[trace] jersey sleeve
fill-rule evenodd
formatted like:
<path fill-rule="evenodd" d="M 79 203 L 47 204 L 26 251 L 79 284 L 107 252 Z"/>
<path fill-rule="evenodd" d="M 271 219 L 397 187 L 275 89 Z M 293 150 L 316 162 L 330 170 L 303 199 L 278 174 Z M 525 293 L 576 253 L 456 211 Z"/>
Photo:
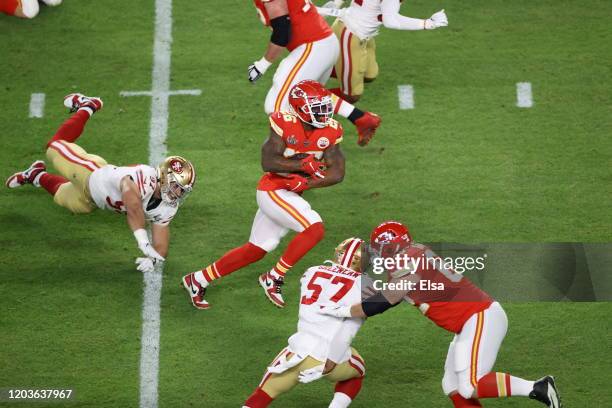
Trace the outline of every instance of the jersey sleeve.
<path fill-rule="evenodd" d="M 270 126 L 274 132 L 278 135 L 286 142 L 286 137 L 299 132 L 299 127 L 301 127 L 299 120 L 296 116 L 289 112 L 280 112 L 274 112 L 269 115 Z"/>

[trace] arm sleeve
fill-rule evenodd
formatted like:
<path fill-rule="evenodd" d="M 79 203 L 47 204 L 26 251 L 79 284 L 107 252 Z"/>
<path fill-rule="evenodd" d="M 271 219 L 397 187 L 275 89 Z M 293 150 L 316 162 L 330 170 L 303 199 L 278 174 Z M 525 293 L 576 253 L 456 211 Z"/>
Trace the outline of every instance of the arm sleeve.
<path fill-rule="evenodd" d="M 391 29 L 404 30 L 425 30 L 425 20 L 408 17 L 399 14 L 400 4 L 399 0 L 383 0 L 381 5 L 382 15 L 382 21 L 384 26 Z"/>
<path fill-rule="evenodd" d="M 270 20 L 270 24 L 272 28 L 272 35 L 269 41 L 279 46 L 284 47 L 289 43 L 290 37 L 290 29 L 291 25 L 288 15 L 283 15 Z"/>

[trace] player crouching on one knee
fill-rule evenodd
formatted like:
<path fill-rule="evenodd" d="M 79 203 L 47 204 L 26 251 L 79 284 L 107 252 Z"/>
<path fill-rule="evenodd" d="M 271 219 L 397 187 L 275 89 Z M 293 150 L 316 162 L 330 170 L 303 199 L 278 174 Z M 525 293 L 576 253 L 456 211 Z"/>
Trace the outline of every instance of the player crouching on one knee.
<path fill-rule="evenodd" d="M 299 383 L 306 383 L 324 378 L 335 384 L 335 394 L 328 408 L 347 408 L 360 391 L 365 373 L 365 364 L 363 359 L 350 344 L 364 321 L 360 318 L 348 319 L 319 314 L 317 310 L 324 305 L 331 304 L 348 305 L 360 301 L 363 289 L 367 289 L 369 281 L 361 273 L 366 261 L 362 255 L 365 245 L 360 238 L 350 238 L 345 240 L 336 248 L 334 259 L 330 264 L 311 267 L 302 275 L 299 312 L 298 331 L 289 338 L 288 345 L 271 363 L 257 388 L 246 401 L 243 408 L 265 408 L 280 395 L 289 391 Z"/>
<path fill-rule="evenodd" d="M 143 272 L 153 271 L 155 263 L 166 260 L 169 244 L 169 225 L 178 210 L 179 206 L 192 191 L 196 178 L 195 170 L 191 162 L 179 156 L 169 156 L 157 167 L 141 164 L 132 166 L 120 167 L 108 164 L 102 157 L 88 153 L 74 142 L 80 137 L 89 118 L 103 106 L 102 99 L 78 94 L 71 94 L 64 98 L 64 105 L 75 112 L 59 129 L 47 145 L 46 156 L 59 174 L 48 173 L 44 161 L 35 161 L 26 171 L 17 172 L 6 180 L 6 187 L 17 188 L 27 184 L 42 187 L 53 196 L 54 202 L 76 214 L 93 212 L 96 208 L 127 214 L 127 222 L 144 256 L 136 259 L 137 269 Z M 151 222 L 152 242 L 150 241 L 144 225 L 146 221 Z"/>
<path fill-rule="evenodd" d="M 440 259 L 432 250 L 424 245 L 413 242 L 407 227 L 398 222 L 388 221 L 373 229 L 369 250 L 370 256 L 389 262 L 398 256 L 406 258 L 406 262 L 388 269 L 388 262 L 383 262 L 390 282 L 399 290 L 384 290 L 352 306 L 325 306 L 320 309 L 321 313 L 342 318 L 356 317 L 365 318 L 382 313 L 404 300 L 414 305 L 428 318 L 441 327 L 455 335 L 448 350 L 442 387 L 456 408 L 481 407 L 479 399 L 518 396 L 528 397 L 544 404 L 550 408 L 560 408 L 561 404 L 553 376 L 546 376 L 536 381 L 527 380 L 501 372 L 492 372 L 500 348 L 507 331 L 508 321 L 501 305 L 462 275 L 446 267 L 444 263 L 434 261 Z M 427 280 L 439 290 L 429 290 L 419 284 Z"/>
<path fill-rule="evenodd" d="M 273 112 L 269 117 L 269 135 L 262 147 L 261 163 L 265 173 L 259 181 L 256 194 L 258 209 L 253 222 L 250 237 L 247 243 L 228 252 L 219 259 L 202 270 L 184 276 L 182 282 L 196 308 L 205 309 L 210 306 L 204 298 L 206 288 L 211 281 L 218 279 L 259 260 L 278 246 L 281 240 L 290 230 L 297 232 L 274 268 L 259 277 L 259 282 L 269 300 L 277 307 L 284 307 L 285 303 L 281 291 L 285 274 L 324 237 L 324 229 L 321 217 L 301 195 L 307 189 L 328 187 L 341 182 L 345 173 L 345 158 L 338 144 L 342 141 L 343 133 L 341 125 L 332 118 L 333 110 L 331 93 L 318 82 L 306 80 L 295 85 L 289 92 L 290 111 Z"/>

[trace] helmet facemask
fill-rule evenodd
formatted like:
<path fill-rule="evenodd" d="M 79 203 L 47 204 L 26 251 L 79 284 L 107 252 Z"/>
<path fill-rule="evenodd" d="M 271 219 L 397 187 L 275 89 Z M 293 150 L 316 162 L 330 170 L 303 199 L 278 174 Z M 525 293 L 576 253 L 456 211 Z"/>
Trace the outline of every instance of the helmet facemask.
<path fill-rule="evenodd" d="M 324 128 L 328 125 L 333 116 L 334 110 L 333 102 L 331 94 L 320 84 L 314 81 L 307 80 L 299 83 L 292 88 L 290 94 L 290 110 L 300 118 L 304 122 L 316 128 Z"/>
<path fill-rule="evenodd" d="M 182 186 L 173 173 L 168 173 L 166 176 L 166 182 L 162 181 L 161 186 L 161 195 L 163 200 L 169 204 L 174 205 L 181 205 L 192 190 L 192 186 Z"/>
<path fill-rule="evenodd" d="M 195 172 L 190 162 L 178 156 L 173 156 L 166 159 L 158 168 L 158 174 L 160 182 L 160 192 L 162 200 L 168 204 L 174 206 L 180 206 L 191 192 L 195 181 Z"/>

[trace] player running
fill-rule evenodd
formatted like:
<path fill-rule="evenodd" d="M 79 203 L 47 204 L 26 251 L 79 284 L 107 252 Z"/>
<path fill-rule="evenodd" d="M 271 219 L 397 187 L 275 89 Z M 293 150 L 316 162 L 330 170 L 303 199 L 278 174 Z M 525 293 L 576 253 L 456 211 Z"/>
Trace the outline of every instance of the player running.
<path fill-rule="evenodd" d="M 443 390 L 457 408 L 481 407 L 480 398 L 500 398 L 514 396 L 525 396 L 543 403 L 550 408 L 561 408 L 561 402 L 552 376 L 546 376 L 536 381 L 531 381 L 498 372 L 491 372 L 508 327 L 507 317 L 501 305 L 463 276 L 445 267 L 441 259 L 426 246 L 413 242 L 407 228 L 399 222 L 389 221 L 378 226 L 371 234 L 370 256 L 387 260 L 405 255 L 408 261 L 396 268 L 387 269 L 390 283 L 402 285 L 410 289 L 385 290 L 352 306 L 326 306 L 321 309 L 321 313 L 342 318 L 352 317 L 363 318 L 381 313 L 405 300 L 411 303 L 437 325 L 455 334 L 448 350 L 442 384 Z M 442 290 L 427 290 L 440 284 L 444 285 Z M 415 285 L 411 291 L 409 285 Z"/>
<path fill-rule="evenodd" d="M 271 363 L 258 387 L 245 402 L 243 408 L 265 408 L 280 395 L 289 391 L 299 383 L 306 383 L 322 378 L 335 383 L 335 393 L 329 408 L 347 408 L 360 391 L 365 370 L 364 360 L 351 345 L 352 340 L 363 323 L 363 319 L 340 319 L 319 314 L 317 309 L 326 304 L 333 303 L 341 305 L 349 305 L 361 300 L 362 282 L 362 252 L 365 248 L 363 240 L 356 238 L 350 238 L 343 241 L 335 250 L 334 261 L 326 261 L 331 265 L 322 265 L 309 268 L 301 278 L 301 296 L 297 332 L 289 338 L 288 344 Z"/>
<path fill-rule="evenodd" d="M 291 230 L 298 233 L 291 241 L 275 267 L 258 278 L 268 298 L 274 305 L 282 308 L 285 304 L 281 290 L 286 272 L 294 265 L 324 237 L 324 229 L 321 217 L 302 196 L 302 192 L 309 189 L 329 187 L 342 181 L 345 173 L 345 160 L 339 144 L 342 140 L 343 132 L 341 125 L 332 118 L 333 114 L 332 98 L 330 92 L 317 82 L 306 80 L 295 85 L 289 92 L 290 111 L 273 112 L 269 117 L 270 125 L 269 137 L 262 146 L 262 167 L 265 173 L 258 183 L 256 197 L 259 208 L 254 219 L 249 240 L 246 244 L 232 250 L 204 269 L 184 276 L 182 282 L 196 308 L 205 309 L 210 305 L 204 299 L 205 290 L 209 283 L 259 260 L 279 245 L 281 239 Z"/>
<path fill-rule="evenodd" d="M 357 102 L 364 91 L 364 83 L 374 81 L 378 74 L 379 68 L 376 58 L 376 45 L 374 37 L 378 35 L 380 26 L 392 29 L 403 30 L 431 30 L 449 25 L 444 10 L 438 11 L 428 19 L 418 19 L 404 16 L 399 13 L 401 0 L 352 0 L 350 6 L 346 8 L 338 9 L 343 4 L 342 0 L 335 0 L 327 3 L 318 10 L 320 14 L 337 17 L 332 28 L 340 43 L 340 57 L 335 64 L 335 73 L 341 85 L 339 89 L 331 90 L 347 101 L 353 103 Z"/>
<path fill-rule="evenodd" d="M 285 111 L 289 108 L 288 93 L 293 85 L 303 80 L 312 80 L 325 84 L 330 76 L 339 54 L 339 44 L 327 22 L 320 16 L 311 0 L 253 0 L 264 25 L 271 27 L 272 33 L 267 49 L 263 57 L 249 66 L 248 71 L 249 82 L 256 82 L 283 52 L 286 47 L 290 54 L 282 60 L 275 73 L 272 86 L 266 97 L 264 107 L 267 114 L 280 111 Z M 335 112 L 351 121 L 357 128 L 359 145 L 364 146 L 370 141 L 382 120 L 377 115 L 359 110 L 351 104 L 334 95 L 333 102 Z"/>
<path fill-rule="evenodd" d="M 127 214 L 127 222 L 144 256 L 136 259 L 137 269 L 143 272 L 151 272 L 158 261 L 164 261 L 168 251 L 169 241 L 169 225 L 178 210 L 179 206 L 192 191 L 196 178 L 195 170 L 190 161 L 178 156 L 169 156 L 157 168 L 142 164 L 126 167 L 119 167 L 109 164 L 99 156 L 88 153 L 75 143 L 82 133 L 89 118 L 103 106 L 102 99 L 95 97 L 88 97 L 81 94 L 72 94 L 65 97 L 64 105 L 75 112 L 59 129 L 47 144 L 46 156 L 59 174 L 48 173 L 44 161 L 38 160 L 24 171 L 16 173 L 7 179 L 6 186 L 10 188 L 16 188 L 29 184 L 43 188 L 53 196 L 54 202 L 76 214 L 89 213 L 98 208 Z M 145 220 L 152 223 L 152 244 L 149 240 L 145 227 Z"/>

